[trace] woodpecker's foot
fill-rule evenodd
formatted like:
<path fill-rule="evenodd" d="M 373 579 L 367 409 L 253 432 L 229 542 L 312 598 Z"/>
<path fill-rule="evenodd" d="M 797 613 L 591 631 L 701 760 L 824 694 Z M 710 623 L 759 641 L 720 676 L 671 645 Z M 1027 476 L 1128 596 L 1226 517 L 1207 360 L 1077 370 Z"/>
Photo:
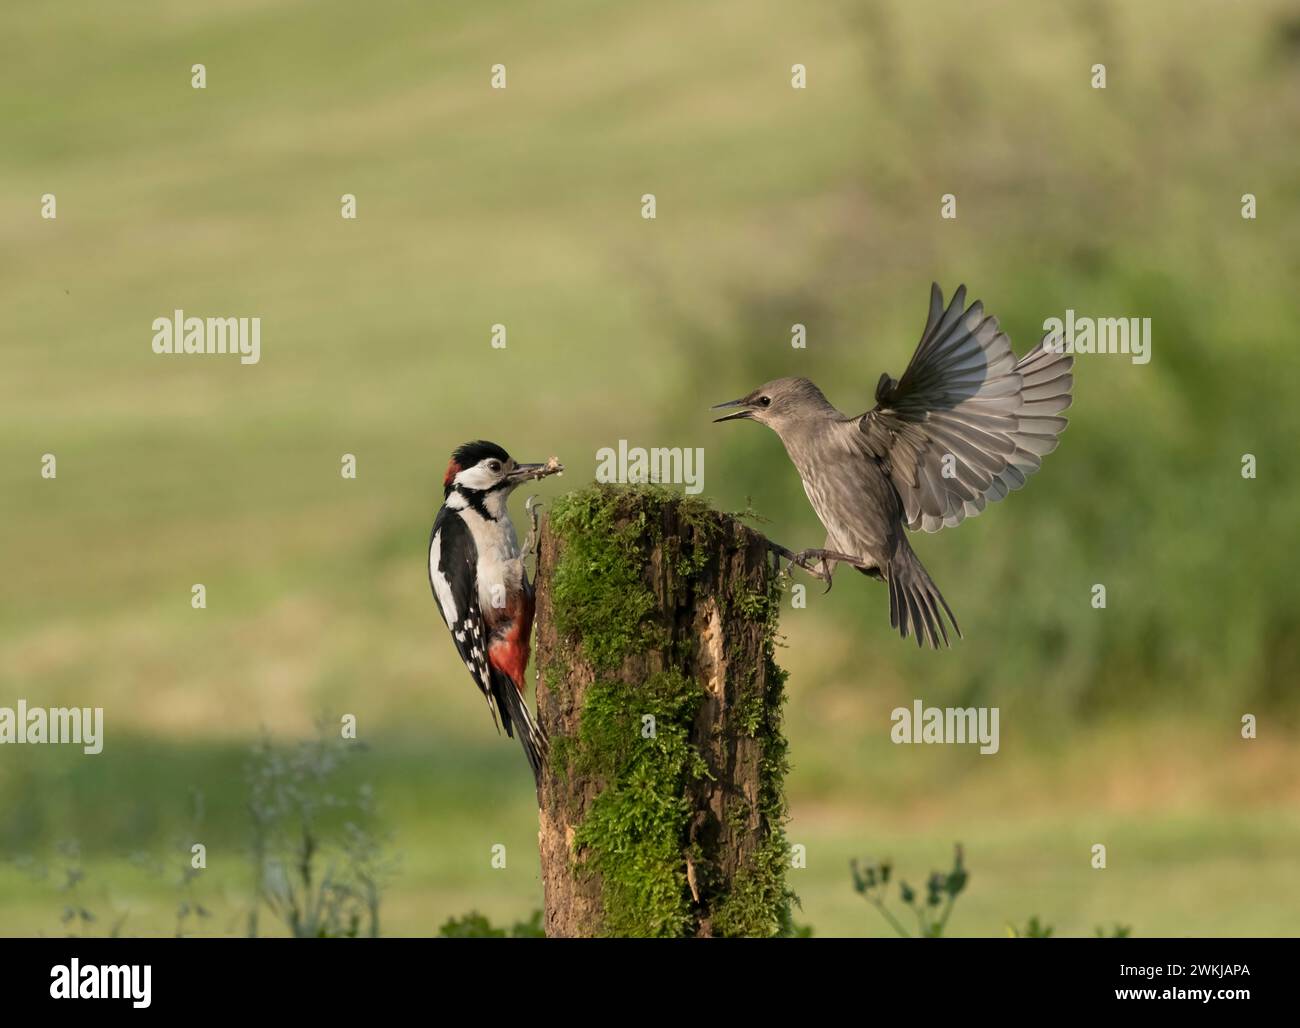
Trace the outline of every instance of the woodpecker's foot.
<path fill-rule="evenodd" d="M 535 563 L 534 566 L 536 575 L 536 561 L 539 556 L 540 544 L 539 519 L 542 505 L 536 502 L 536 495 L 530 495 L 525 502 L 525 509 L 530 521 L 530 528 L 523 547 L 523 554 L 533 553 Z"/>

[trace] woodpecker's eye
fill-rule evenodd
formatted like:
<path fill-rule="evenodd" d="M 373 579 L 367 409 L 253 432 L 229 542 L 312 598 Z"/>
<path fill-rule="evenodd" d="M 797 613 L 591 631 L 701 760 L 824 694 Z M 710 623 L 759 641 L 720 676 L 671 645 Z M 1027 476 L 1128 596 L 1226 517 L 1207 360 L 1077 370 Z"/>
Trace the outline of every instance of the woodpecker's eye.
<path fill-rule="evenodd" d="M 495 473 L 501 471 L 501 465 L 499 461 L 494 460 L 489 463 L 489 467 L 491 471 Z"/>
<path fill-rule="evenodd" d="M 758 402 L 760 406 L 765 407 L 769 407 L 771 404 L 771 398 L 767 396 L 760 397 Z"/>

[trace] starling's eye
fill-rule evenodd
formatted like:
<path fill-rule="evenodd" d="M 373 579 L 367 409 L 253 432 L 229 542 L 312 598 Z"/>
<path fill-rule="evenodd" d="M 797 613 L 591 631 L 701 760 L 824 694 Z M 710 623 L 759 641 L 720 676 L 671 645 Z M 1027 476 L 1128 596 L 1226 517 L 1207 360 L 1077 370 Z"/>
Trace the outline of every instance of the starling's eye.
<path fill-rule="evenodd" d="M 771 404 L 771 398 L 767 396 L 763 396 L 759 398 L 759 404 L 764 407 L 769 407 Z"/>
<path fill-rule="evenodd" d="M 499 461 L 494 460 L 489 463 L 489 467 L 491 471 L 495 473 L 501 471 L 501 465 Z"/>

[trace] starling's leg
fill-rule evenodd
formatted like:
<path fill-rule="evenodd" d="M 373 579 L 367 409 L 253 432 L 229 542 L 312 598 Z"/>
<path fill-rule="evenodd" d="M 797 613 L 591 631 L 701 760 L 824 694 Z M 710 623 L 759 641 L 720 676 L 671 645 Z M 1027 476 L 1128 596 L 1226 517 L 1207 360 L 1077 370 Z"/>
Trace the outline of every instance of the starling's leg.
<path fill-rule="evenodd" d="M 768 548 L 776 555 L 777 568 L 780 572 L 780 564 L 782 557 L 790 562 L 787 573 L 797 565 L 803 568 L 816 577 L 821 578 L 825 576 L 823 571 L 808 564 L 804 556 L 768 539 L 767 541 Z"/>
<path fill-rule="evenodd" d="M 861 559 L 831 550 L 821 549 L 809 549 L 796 553 L 781 545 L 768 540 L 769 547 L 780 556 L 790 561 L 790 569 L 797 565 L 816 577 L 831 583 L 834 562 L 844 562 L 860 568 L 866 565 Z"/>
<path fill-rule="evenodd" d="M 797 554 L 797 563 L 826 582 L 824 593 L 829 593 L 833 584 L 833 574 L 835 565 L 843 556 L 833 551 L 822 549 L 807 549 Z M 818 571 L 813 571 L 810 562 L 816 560 L 820 566 Z"/>
<path fill-rule="evenodd" d="M 829 590 L 835 563 L 841 562 L 868 572 L 875 568 L 875 564 L 864 559 L 828 549 L 809 549 L 796 553 L 769 541 L 769 546 L 782 556 L 790 560 L 790 566 L 799 566 L 820 579 L 827 581 Z"/>
<path fill-rule="evenodd" d="M 837 560 L 824 557 L 822 559 L 822 567 L 827 572 L 825 593 L 830 593 L 833 583 L 833 574 L 837 564 Z M 832 537 L 828 534 L 823 547 L 829 551 L 833 543 Z"/>
<path fill-rule="evenodd" d="M 874 568 L 875 564 L 867 559 L 853 556 L 837 551 L 826 549 L 811 549 L 800 552 L 797 556 L 806 560 L 815 558 L 824 564 L 829 563 L 832 569 L 835 563 L 841 562 L 866 571 Z"/>

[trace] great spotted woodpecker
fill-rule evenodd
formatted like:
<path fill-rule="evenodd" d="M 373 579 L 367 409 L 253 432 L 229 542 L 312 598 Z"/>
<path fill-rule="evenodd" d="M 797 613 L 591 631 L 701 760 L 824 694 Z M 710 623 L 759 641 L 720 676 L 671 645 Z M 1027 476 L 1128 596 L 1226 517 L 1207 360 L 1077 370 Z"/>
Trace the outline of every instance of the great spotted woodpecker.
<path fill-rule="evenodd" d="M 462 660 L 488 704 L 494 720 L 511 737 L 517 733 L 538 784 L 547 748 L 547 736 L 529 712 L 524 693 L 535 600 L 508 508 L 509 494 L 524 482 L 563 470 L 553 457 L 545 464 L 518 464 L 496 443 L 476 440 L 454 450 L 444 478 L 444 502 L 433 525 L 429 542 L 428 571 L 433 595 Z M 535 523 L 523 552 L 532 549 L 537 516 L 530 500 L 528 506 Z"/>

